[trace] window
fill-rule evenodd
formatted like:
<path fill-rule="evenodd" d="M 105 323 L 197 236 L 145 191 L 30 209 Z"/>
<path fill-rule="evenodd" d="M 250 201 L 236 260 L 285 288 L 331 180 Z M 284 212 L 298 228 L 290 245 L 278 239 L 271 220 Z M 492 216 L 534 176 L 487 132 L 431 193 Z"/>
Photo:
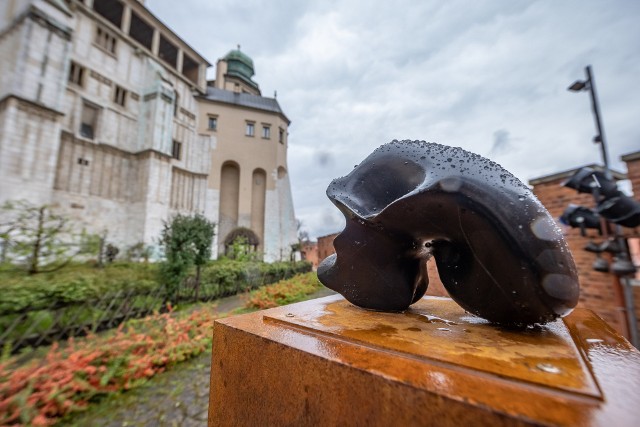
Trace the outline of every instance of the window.
<path fill-rule="evenodd" d="M 285 135 L 284 130 L 283 128 L 279 128 L 279 142 L 282 144 L 284 144 L 284 137 Z"/>
<path fill-rule="evenodd" d="M 96 1 L 94 0 L 93 5 L 93 9 L 100 15 L 117 27 L 121 26 L 123 11 L 124 7 L 122 2 L 119 0 L 100 0 Z"/>
<path fill-rule="evenodd" d="M 182 143 L 175 140 L 173 140 L 172 149 L 172 157 L 178 160 L 182 159 L 181 158 L 181 153 Z"/>
<path fill-rule="evenodd" d="M 255 127 L 254 123 L 250 122 L 247 122 L 246 125 L 246 131 L 245 135 L 253 137 L 255 134 Z"/>
<path fill-rule="evenodd" d="M 116 37 L 111 33 L 100 27 L 97 26 L 95 44 L 113 54 L 115 54 L 116 50 Z"/>
<path fill-rule="evenodd" d="M 83 103 L 80 131 L 80 135 L 86 138 L 94 139 L 95 135 L 99 110 L 98 108 L 94 106 L 87 103 Z"/>
<path fill-rule="evenodd" d="M 198 84 L 199 72 L 199 64 L 188 55 L 185 53 L 183 53 L 183 59 L 182 74 L 195 84 Z"/>
<path fill-rule="evenodd" d="M 178 90 L 174 90 L 174 112 L 173 110 L 174 117 L 178 117 L 179 105 L 179 95 L 177 91 Z"/>
<path fill-rule="evenodd" d="M 74 62 L 71 62 L 70 70 L 69 74 L 68 81 L 79 86 L 83 86 L 85 72 L 85 68 Z"/>
<path fill-rule="evenodd" d="M 132 10 L 131 15 L 131 21 L 130 25 L 129 34 L 132 38 L 141 44 L 148 49 L 151 50 L 154 30 L 153 27 L 146 22 L 134 12 Z"/>
<path fill-rule="evenodd" d="M 208 119 L 208 129 L 211 130 L 217 130 L 217 117 L 211 116 L 209 116 Z"/>
<path fill-rule="evenodd" d="M 117 85 L 115 85 L 114 95 L 114 99 L 113 99 L 115 103 L 124 107 L 126 103 L 127 91 L 127 90 Z"/>
<path fill-rule="evenodd" d="M 270 139 L 270 126 L 268 125 L 263 125 L 262 130 L 262 138 L 265 139 Z"/>
<path fill-rule="evenodd" d="M 161 34 L 160 37 L 158 56 L 165 62 L 175 68 L 177 67 L 178 48 Z"/>

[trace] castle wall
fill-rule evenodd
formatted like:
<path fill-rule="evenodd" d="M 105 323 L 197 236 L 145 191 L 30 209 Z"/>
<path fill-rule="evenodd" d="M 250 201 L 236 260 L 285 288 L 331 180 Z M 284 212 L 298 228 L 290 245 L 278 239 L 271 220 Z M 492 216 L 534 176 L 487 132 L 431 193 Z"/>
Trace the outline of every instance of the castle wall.
<path fill-rule="evenodd" d="M 72 8 L 40 0 L 13 1 L 0 5 L 11 19 L 0 20 L 0 176 L 3 182 L 0 200 L 26 199 L 35 204 L 53 204 L 58 210 L 74 219 L 78 226 L 94 233 L 108 232 L 108 240 L 123 248 L 141 241 L 149 245 L 156 244 L 164 221 L 174 214 L 200 212 L 213 219 L 212 211 L 206 208 L 207 179 L 210 168 L 210 152 L 214 145 L 214 138 L 197 133 L 197 104 L 193 95 L 193 90 L 204 86 L 205 63 L 186 74 L 181 73 L 182 61 L 173 70 L 154 57 L 154 53 L 135 42 L 130 36 L 91 9 L 91 4 L 74 3 Z M 168 33 L 151 15 L 147 22 L 158 25 L 156 33 L 162 32 L 178 46 L 181 58 L 186 51 L 192 61 L 199 56 Z M 125 1 L 125 21 L 130 18 L 130 7 L 140 14 L 147 13 L 136 1 Z"/>
<path fill-rule="evenodd" d="M 7 13 L 13 14 L 16 19 L 9 24 L 5 22 L 0 37 L 0 178 L 3 187 L 0 193 L 0 203 L 8 200 L 27 199 L 39 204 L 50 203 L 60 137 L 62 97 L 70 42 L 70 29 L 54 9 L 47 9 L 59 19 L 48 18 L 44 11 L 30 10 L 26 2 L 15 2 Z"/>
<path fill-rule="evenodd" d="M 123 249 L 139 242 L 155 246 L 165 220 L 178 213 L 187 214 L 198 212 L 218 224 L 214 256 L 225 247 L 217 245 L 233 227 L 246 226 L 256 230 L 265 260 L 288 259 L 292 243 L 297 242 L 294 216 L 286 162 L 288 119 L 280 112 L 202 101 L 206 86 L 206 61 L 135 0 L 123 0 L 122 20 L 106 18 L 93 9 L 93 1 L 54 2 L 45 0 L 9 0 L 0 4 L 0 133 L 0 201 L 26 199 L 34 204 L 51 204 L 90 233 L 107 233 L 107 240 Z M 237 214 L 227 226 L 220 217 L 222 165 L 228 160 L 238 164 Z M 145 27 L 153 32 L 149 43 L 142 41 L 129 30 Z M 214 131 L 207 124 L 211 114 L 218 118 L 220 126 Z M 177 50 L 175 58 L 166 57 L 167 42 Z M 248 122 L 254 125 L 254 135 L 245 135 Z M 266 125 L 271 134 L 262 134 Z"/>

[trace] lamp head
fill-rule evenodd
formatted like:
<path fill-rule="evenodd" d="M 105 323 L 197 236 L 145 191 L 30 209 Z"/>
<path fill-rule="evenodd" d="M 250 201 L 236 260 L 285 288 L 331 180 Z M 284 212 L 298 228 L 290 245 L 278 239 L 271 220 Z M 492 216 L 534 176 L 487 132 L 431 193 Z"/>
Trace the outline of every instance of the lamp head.
<path fill-rule="evenodd" d="M 611 266 L 611 270 L 615 275 L 620 276 L 630 275 L 635 274 L 636 268 L 627 257 L 617 257 Z"/>
<path fill-rule="evenodd" d="M 565 210 L 560 218 L 560 222 L 573 228 L 600 229 L 601 225 L 600 222 L 600 218 L 598 214 L 592 210 L 588 208 L 572 204 L 570 204 Z"/>
<path fill-rule="evenodd" d="M 570 178 L 561 184 L 562 185 L 576 190 L 581 193 L 592 193 L 595 187 L 597 187 L 599 194 L 606 197 L 614 197 L 620 195 L 615 181 L 607 177 L 602 171 L 596 170 L 590 167 L 583 167 L 575 172 Z"/>
<path fill-rule="evenodd" d="M 598 256 L 593 264 L 593 268 L 595 271 L 602 272 L 604 273 L 609 272 L 609 263 L 603 258 L 601 258 L 598 254 Z"/>
<path fill-rule="evenodd" d="M 587 86 L 587 81 L 577 80 L 570 86 L 568 88 L 569 91 L 579 92 L 580 91 L 586 90 Z"/>

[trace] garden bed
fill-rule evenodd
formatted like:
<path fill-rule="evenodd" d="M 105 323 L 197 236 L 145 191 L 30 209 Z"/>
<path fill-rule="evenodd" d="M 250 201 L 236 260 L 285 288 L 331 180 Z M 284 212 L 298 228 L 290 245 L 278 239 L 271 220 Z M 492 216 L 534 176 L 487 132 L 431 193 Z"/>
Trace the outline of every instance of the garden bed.
<path fill-rule="evenodd" d="M 0 278 L 0 346 L 14 353 L 24 348 L 50 344 L 57 340 L 81 336 L 117 326 L 127 320 L 145 316 L 155 311 L 162 311 L 167 302 L 180 305 L 200 301 L 209 301 L 253 289 L 310 270 L 310 263 L 268 263 L 228 261 L 216 261 L 209 264 L 203 269 L 199 292 L 195 292 L 193 279 L 187 280 L 174 297 L 169 300 L 156 265 L 117 263 L 101 269 L 78 265 L 56 273 L 31 276 L 3 273 Z"/>
<path fill-rule="evenodd" d="M 176 364 L 200 354 L 210 348 L 215 312 L 206 307 L 187 313 L 173 313 L 170 307 L 168 312 L 126 322 L 115 331 L 104 335 L 91 334 L 81 339 L 69 339 L 64 346 L 54 344 L 44 358 L 32 360 L 20 366 L 17 357 L 4 357 L 0 365 L 0 425 L 50 425 L 66 414 L 85 409 L 88 405 L 106 395 L 127 390 L 141 384 L 149 378 Z M 307 273 L 252 292 L 247 297 L 246 309 L 251 310 L 299 300 L 321 288 L 314 273 Z"/>

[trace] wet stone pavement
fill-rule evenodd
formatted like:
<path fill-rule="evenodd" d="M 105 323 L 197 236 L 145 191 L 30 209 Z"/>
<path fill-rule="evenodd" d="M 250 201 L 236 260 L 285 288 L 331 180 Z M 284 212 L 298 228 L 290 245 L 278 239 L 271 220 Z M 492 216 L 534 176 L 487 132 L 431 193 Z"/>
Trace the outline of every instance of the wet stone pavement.
<path fill-rule="evenodd" d="M 86 411 L 56 424 L 62 426 L 104 426 L 111 427 L 140 426 L 178 426 L 182 427 L 203 426 L 207 425 L 209 390 L 209 378 L 211 359 L 211 353 L 207 352 L 175 367 L 169 371 L 156 376 L 143 385 L 126 393 L 110 397 Z M 239 297 L 230 297 L 219 301 L 217 308 L 219 313 L 224 313 L 241 306 L 245 302 Z M 309 299 L 335 294 L 328 289 L 324 289 L 312 295 Z"/>

